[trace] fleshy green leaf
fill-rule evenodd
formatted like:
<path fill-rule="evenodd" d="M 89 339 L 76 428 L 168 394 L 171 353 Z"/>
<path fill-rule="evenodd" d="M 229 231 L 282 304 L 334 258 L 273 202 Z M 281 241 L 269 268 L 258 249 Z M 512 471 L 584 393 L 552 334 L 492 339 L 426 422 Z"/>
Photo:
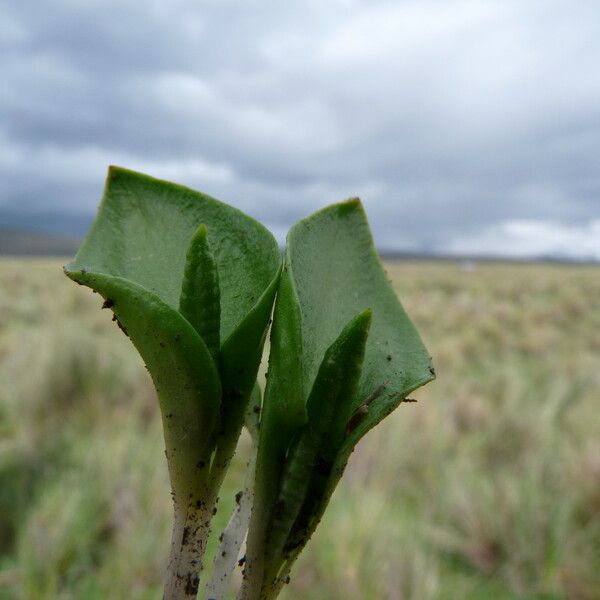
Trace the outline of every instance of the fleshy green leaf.
<path fill-rule="evenodd" d="M 256 386 L 256 378 L 261 359 L 268 326 L 268 322 L 279 279 L 278 272 L 257 303 L 238 327 L 223 344 L 220 357 L 221 377 L 223 385 L 223 399 L 221 407 L 220 424 L 216 439 L 216 454 L 211 469 L 211 478 L 216 482 L 221 480 L 233 456 L 244 420 L 244 414 L 250 397 Z"/>
<path fill-rule="evenodd" d="M 221 387 L 217 368 L 204 342 L 184 318 L 155 295 L 140 286 L 117 277 L 80 271 L 68 271 L 68 275 L 79 283 L 93 288 L 105 298 L 105 307 L 112 309 L 119 325 L 130 338 L 143 358 L 155 384 L 160 402 L 170 475 L 176 501 L 197 491 L 192 487 L 201 485 L 204 480 L 201 461 L 210 450 L 211 435 L 218 416 L 221 394 Z"/>
<path fill-rule="evenodd" d="M 217 266 L 209 245 L 206 226 L 202 223 L 192 238 L 187 255 L 180 297 L 179 310 L 195 329 L 205 342 L 214 359 L 218 361 L 220 346 L 220 293 Z"/>
<path fill-rule="evenodd" d="M 64 269 L 71 278 L 97 291 L 114 302 L 119 320 L 144 358 L 160 395 L 170 464 L 176 453 L 188 452 L 186 467 L 170 467 L 171 471 L 194 470 L 196 464 L 207 465 L 227 416 L 222 390 L 229 394 L 233 386 L 243 383 L 233 377 L 230 370 L 244 371 L 245 377 L 240 403 L 247 401 L 254 381 L 275 290 L 274 284 L 281 261 L 279 249 L 272 235 L 261 225 L 241 212 L 210 197 L 181 186 L 120 168 L 110 167 L 104 196 L 95 221 L 75 260 Z M 184 352 L 169 352 L 170 344 L 160 331 L 172 331 Z M 246 349 L 246 355 L 231 350 L 231 339 Z M 173 415 L 185 417 L 190 424 L 172 425 Z M 225 379 L 219 369 L 222 353 L 225 358 Z M 209 475 L 195 473 L 195 479 L 200 481 Z M 200 386 L 206 384 L 208 390 L 201 393 Z M 239 419 L 235 422 L 239 432 L 242 423 Z M 250 352 L 248 344 L 259 345 Z M 119 292 L 118 305 L 113 296 Z M 138 321 L 138 315 L 143 315 L 145 321 Z M 220 349 L 219 340 L 226 340 Z"/>
<path fill-rule="evenodd" d="M 104 196 L 95 221 L 85 241 L 69 269 L 114 275 L 137 284 L 156 295 L 173 309 L 178 309 L 187 252 L 192 238 L 201 224 L 206 226 L 218 274 L 221 300 L 221 316 L 220 339 L 226 340 L 254 306 L 274 277 L 281 262 L 279 249 L 275 240 L 266 228 L 240 211 L 206 195 L 176 184 L 117 167 L 110 167 Z"/>
<path fill-rule="evenodd" d="M 279 582 L 316 526 L 356 442 L 400 403 L 411 391 L 433 379 L 434 375 L 429 356 L 388 281 L 374 246 L 366 217 L 359 200 L 351 200 L 322 210 L 296 224 L 289 233 L 285 262 L 286 267 L 276 305 L 276 319 L 272 337 L 269 384 L 265 394 L 256 485 L 263 504 L 256 512 L 274 513 L 283 460 L 306 417 L 293 417 L 302 414 L 326 352 L 346 323 L 356 315 L 368 309 L 372 310 L 372 323 L 365 350 L 360 379 L 354 392 L 349 391 L 342 410 L 335 413 L 329 424 L 330 433 L 320 450 L 327 458 L 327 472 L 313 471 L 302 507 L 286 544 L 289 556 L 279 573 Z M 265 526 L 266 516 L 262 514 L 261 519 L 253 517 L 249 534 L 251 557 L 256 563 L 245 584 L 256 591 L 258 580 L 266 573 L 257 548 L 269 553 L 259 529 Z M 267 597 L 264 591 L 272 582 L 263 583 L 263 597 Z M 284 284 L 292 293 L 285 294 Z M 286 327 L 277 327 L 277 320 Z"/>
<path fill-rule="evenodd" d="M 302 386 L 301 339 L 301 317 L 294 284 L 289 272 L 289 265 L 284 264 L 280 279 L 274 311 L 268 374 L 261 414 L 253 509 L 248 535 L 244 588 L 253 589 L 262 582 L 263 570 L 264 547 L 267 527 L 277 496 L 281 471 L 290 441 L 307 419 Z"/>
<path fill-rule="evenodd" d="M 243 395 L 251 394 L 256 378 L 256 374 L 262 357 L 262 353 L 268 327 L 268 323 L 279 280 L 279 271 L 277 273 L 255 305 L 235 331 L 223 344 L 221 352 L 221 363 L 222 377 L 227 387 Z"/>
<path fill-rule="evenodd" d="M 304 390 L 310 390 L 325 352 L 343 326 L 356 314 L 368 308 L 372 309 L 373 315 L 358 392 L 353 404 L 353 411 L 377 389 L 383 386 L 382 393 L 372 401 L 365 419 L 349 436 L 350 443 L 354 442 L 394 409 L 408 393 L 434 378 L 431 360 L 416 330 L 405 313 L 388 280 L 374 246 L 366 216 L 358 199 L 328 207 L 301 221 L 292 228 L 288 236 L 287 258 L 294 281 L 302 316 L 302 355 Z"/>
<path fill-rule="evenodd" d="M 336 453 L 332 471 L 327 479 L 314 478 L 308 496 L 313 504 L 304 506 L 297 531 L 304 542 L 314 531 L 343 472 L 354 446 L 372 428 L 397 407 L 410 392 L 435 378 L 431 360 L 416 330 L 405 313 L 390 284 L 374 247 L 366 216 L 358 199 L 324 208 L 293 227 L 288 237 L 288 253 L 299 295 L 303 318 L 303 338 L 311 342 L 303 346 L 305 382 L 313 378 L 315 359 L 327 342 L 330 325 L 361 308 L 372 307 L 373 320 L 367 344 L 358 392 L 353 401 L 350 419 L 346 415 L 346 436 Z M 325 257 L 319 261 L 315 248 L 322 249 L 318 256 Z"/>
<path fill-rule="evenodd" d="M 267 566 L 266 585 L 276 573 L 282 561 L 284 548 L 309 490 L 312 478 L 316 476 L 321 481 L 329 476 L 337 453 L 345 435 L 345 428 L 339 424 L 345 423 L 360 376 L 366 342 L 371 320 L 371 311 L 367 310 L 360 314 L 347 325 L 325 354 L 307 403 L 308 422 L 297 435 L 288 452 L 281 476 L 280 488 L 269 528 L 265 551 Z"/>

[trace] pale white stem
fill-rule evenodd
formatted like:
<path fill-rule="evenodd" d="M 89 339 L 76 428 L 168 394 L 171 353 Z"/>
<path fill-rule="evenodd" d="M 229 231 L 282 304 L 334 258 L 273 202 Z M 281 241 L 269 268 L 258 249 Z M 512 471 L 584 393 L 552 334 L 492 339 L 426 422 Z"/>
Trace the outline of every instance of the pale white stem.
<path fill-rule="evenodd" d="M 253 486 L 258 444 L 258 424 L 257 415 L 249 415 L 246 419 L 246 424 L 250 432 L 252 439 L 250 455 L 245 478 L 244 489 L 236 495 L 236 505 L 228 524 L 220 538 L 220 545 L 216 554 L 210 579 L 207 583 L 206 590 L 206 600 L 223 600 L 227 599 L 230 583 L 230 577 L 234 570 L 239 558 L 240 550 L 246 534 L 249 524 L 253 500 Z"/>

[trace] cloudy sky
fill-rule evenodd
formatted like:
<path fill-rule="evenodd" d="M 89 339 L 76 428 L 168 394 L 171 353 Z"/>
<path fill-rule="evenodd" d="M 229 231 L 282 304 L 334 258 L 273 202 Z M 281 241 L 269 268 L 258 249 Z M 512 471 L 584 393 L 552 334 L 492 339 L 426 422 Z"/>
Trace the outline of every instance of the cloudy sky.
<path fill-rule="evenodd" d="M 548 255 L 600 259 L 600 3 L 596 0 L 286 0 L 0 0 L 0 227 L 26 227 L 76 235 L 84 233 L 99 201 L 107 164 L 118 164 L 189 185 L 237 206 L 265 222 L 281 239 L 293 221 L 328 203 L 359 195 L 366 205 L 379 247 L 389 250 L 500 254 L 514 256 Z"/>

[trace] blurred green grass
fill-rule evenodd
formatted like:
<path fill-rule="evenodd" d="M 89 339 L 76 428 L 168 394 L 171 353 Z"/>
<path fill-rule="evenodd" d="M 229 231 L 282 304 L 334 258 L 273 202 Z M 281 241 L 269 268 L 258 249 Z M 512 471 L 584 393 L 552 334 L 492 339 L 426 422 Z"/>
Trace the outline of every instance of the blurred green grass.
<path fill-rule="evenodd" d="M 600 598 L 600 267 L 483 264 L 472 270 L 453 263 L 406 262 L 387 265 L 390 278 L 434 358 L 439 379 L 415 394 L 419 403 L 403 405 L 360 444 L 319 529 L 293 573 L 292 581 L 281 596 L 287 600 L 559 599 L 592 600 Z M 100 298 L 66 280 L 57 261 L 1 260 L 0 271 L 0 599 L 159 599 L 170 534 L 171 507 L 159 416 L 153 389 L 139 357 L 100 306 Z M 236 462 L 223 492 L 215 525 L 216 535 L 225 523 L 243 472 L 243 457 Z"/>

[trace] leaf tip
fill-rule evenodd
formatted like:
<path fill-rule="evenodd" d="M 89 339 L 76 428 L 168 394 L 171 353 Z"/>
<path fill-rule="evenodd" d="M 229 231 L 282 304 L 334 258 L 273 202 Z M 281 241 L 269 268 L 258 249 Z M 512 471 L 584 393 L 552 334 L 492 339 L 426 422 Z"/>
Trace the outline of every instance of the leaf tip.
<path fill-rule="evenodd" d="M 108 166 L 107 175 L 107 181 L 111 181 L 118 177 L 125 169 L 121 167 L 114 165 L 110 165 Z"/>
<path fill-rule="evenodd" d="M 344 215 L 352 212 L 356 210 L 363 210 L 362 203 L 359 197 L 353 197 L 337 204 L 338 211 L 340 215 Z"/>
<path fill-rule="evenodd" d="M 371 308 L 366 308 L 363 312 L 359 314 L 359 316 L 371 319 L 373 315 L 373 309 Z"/>
<path fill-rule="evenodd" d="M 367 308 L 350 320 L 343 330 L 338 340 L 342 339 L 347 342 L 352 339 L 362 345 L 364 352 L 364 345 L 368 337 L 371 325 L 373 312 L 371 308 Z M 362 340 L 359 343 L 358 340 Z"/>
<path fill-rule="evenodd" d="M 371 324 L 373 316 L 373 311 L 371 308 L 367 308 L 356 316 L 354 323 L 355 325 L 368 330 Z"/>
<path fill-rule="evenodd" d="M 76 267 L 74 263 L 70 263 L 63 266 L 63 273 L 69 278 L 77 283 L 81 283 L 82 276 L 86 274 L 86 270 Z"/>
<path fill-rule="evenodd" d="M 207 226 L 203 223 L 198 226 L 198 227 L 193 237 L 193 241 L 201 240 L 206 238 L 207 236 Z"/>

